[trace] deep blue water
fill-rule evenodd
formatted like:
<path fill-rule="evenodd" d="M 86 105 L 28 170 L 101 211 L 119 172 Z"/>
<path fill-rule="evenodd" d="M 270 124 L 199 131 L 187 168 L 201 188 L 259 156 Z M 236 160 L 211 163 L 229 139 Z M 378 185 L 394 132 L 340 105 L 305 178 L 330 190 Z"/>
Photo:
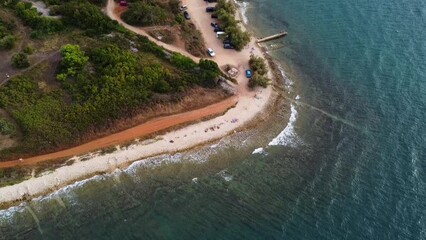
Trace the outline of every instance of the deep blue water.
<path fill-rule="evenodd" d="M 251 30 L 261 36 L 286 29 L 290 34 L 270 47 L 270 52 L 283 66 L 292 83 L 289 97 L 293 100 L 293 116 L 297 116 L 294 127 L 286 126 L 290 104 L 285 104 L 273 126 L 259 129 L 264 134 L 257 133 L 228 140 L 234 144 L 226 144 L 205 163 L 184 162 L 159 166 L 154 169 L 135 167 L 126 172 L 96 178 L 80 187 L 61 192 L 47 199 L 31 202 L 13 210 L 0 212 L 0 239 L 258 239 L 426 239 L 426 21 L 426 0 L 365 0 L 353 1 L 321 0 L 251 0 L 247 6 L 247 14 Z M 267 146 L 270 141 L 285 127 L 281 146 Z M 250 154 L 256 147 L 264 147 L 264 154 Z M 185 158 L 207 160 L 205 156 L 193 154 Z M 197 183 L 191 180 L 198 177 Z"/>

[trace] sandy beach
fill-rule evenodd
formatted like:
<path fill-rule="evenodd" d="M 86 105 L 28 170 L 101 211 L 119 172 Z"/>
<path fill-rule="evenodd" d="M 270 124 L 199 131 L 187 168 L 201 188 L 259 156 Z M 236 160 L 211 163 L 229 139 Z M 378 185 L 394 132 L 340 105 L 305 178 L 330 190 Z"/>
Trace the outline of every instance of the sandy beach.
<path fill-rule="evenodd" d="M 62 167 L 38 177 L 32 178 L 11 186 L 0 188 L 0 203 L 8 203 L 23 200 L 24 197 L 41 195 L 58 189 L 77 180 L 99 173 L 112 171 L 118 167 L 127 165 L 132 162 L 160 154 L 177 152 L 217 140 L 232 133 L 252 121 L 260 114 L 266 112 L 275 95 L 272 87 L 249 90 L 248 81 L 244 74 L 244 70 L 248 68 L 248 61 L 251 54 L 262 56 L 261 50 L 257 47 L 253 38 L 250 44 L 239 53 L 233 50 L 223 49 L 222 44 L 210 27 L 211 20 L 210 15 L 205 12 L 206 2 L 202 1 L 192 1 L 184 0 L 183 3 L 188 6 L 188 11 L 194 24 L 202 33 L 207 46 L 214 49 L 216 56 L 212 59 L 222 66 L 228 64 L 238 67 L 240 73 L 236 78 L 238 82 L 236 96 L 227 101 L 227 107 L 235 105 L 221 116 L 157 136 L 153 139 L 132 144 L 125 148 L 120 148 L 118 140 L 110 142 L 109 136 L 102 140 L 103 144 L 97 148 L 113 144 L 117 146 L 117 151 L 103 155 L 97 154 L 87 154 L 83 157 L 91 156 L 89 160 L 80 161 L 83 156 L 74 156 L 75 163 L 71 165 Z M 139 28 L 126 24 L 113 12 L 117 6 L 113 0 L 109 0 L 105 11 L 108 16 L 117 21 L 126 28 L 136 33 L 146 36 L 152 41 L 171 51 L 180 52 L 196 61 L 200 60 L 181 49 L 158 41 Z M 203 118 L 201 111 L 195 115 L 190 119 L 195 121 L 198 117 Z M 138 139 L 138 133 L 130 137 Z M 151 125 L 148 129 L 155 130 Z"/>

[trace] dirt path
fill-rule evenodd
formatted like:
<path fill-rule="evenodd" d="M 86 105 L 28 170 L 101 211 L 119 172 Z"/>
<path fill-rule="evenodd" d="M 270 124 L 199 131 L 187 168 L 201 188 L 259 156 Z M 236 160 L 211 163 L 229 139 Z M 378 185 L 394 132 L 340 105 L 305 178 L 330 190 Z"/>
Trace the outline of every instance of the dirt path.
<path fill-rule="evenodd" d="M 40 64 L 48 59 L 56 59 L 60 58 L 59 50 L 57 51 L 56 51 L 47 55 L 39 57 L 39 59 L 35 62 L 31 64 L 32 65 L 27 68 L 23 69 L 17 69 L 9 74 L 11 75 L 8 74 L 9 77 L 1 75 L 0 74 L 0 78 L 3 78 L 2 80 L 0 79 L 0 87 L 4 85 L 14 77 L 22 74 L 36 67 Z"/>
<path fill-rule="evenodd" d="M 236 104 L 239 98 L 235 97 L 232 97 L 218 103 L 199 109 L 179 114 L 157 118 L 137 126 L 112 135 L 89 142 L 76 147 L 48 154 L 17 160 L 4 162 L 0 162 L 0 169 L 14 167 L 18 166 L 33 165 L 40 162 L 79 155 L 107 147 L 116 145 L 149 135 L 156 132 L 167 129 L 171 127 L 195 121 L 209 116 L 221 114 L 225 112 Z"/>
<path fill-rule="evenodd" d="M 127 29 L 140 35 L 146 36 L 149 40 L 155 43 L 160 46 L 161 46 L 170 51 L 177 52 L 190 58 L 197 62 L 201 59 L 190 54 L 186 51 L 178 47 L 171 45 L 167 44 L 156 39 L 151 36 L 142 28 L 132 26 L 124 22 L 120 17 L 120 13 L 122 13 L 123 7 L 121 7 L 112 0 L 108 0 L 107 5 L 105 10 L 107 15 L 113 20 L 115 20 L 120 24 Z"/>

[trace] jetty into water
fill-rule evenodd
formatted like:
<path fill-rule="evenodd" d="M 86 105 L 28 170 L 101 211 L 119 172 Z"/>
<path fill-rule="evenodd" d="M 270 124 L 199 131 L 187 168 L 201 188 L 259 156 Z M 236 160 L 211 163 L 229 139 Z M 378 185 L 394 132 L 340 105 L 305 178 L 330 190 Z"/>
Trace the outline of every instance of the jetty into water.
<path fill-rule="evenodd" d="M 266 37 L 256 40 L 256 43 L 260 43 L 269 41 L 274 40 L 276 39 L 285 37 L 288 33 L 284 31 L 279 33 Z"/>

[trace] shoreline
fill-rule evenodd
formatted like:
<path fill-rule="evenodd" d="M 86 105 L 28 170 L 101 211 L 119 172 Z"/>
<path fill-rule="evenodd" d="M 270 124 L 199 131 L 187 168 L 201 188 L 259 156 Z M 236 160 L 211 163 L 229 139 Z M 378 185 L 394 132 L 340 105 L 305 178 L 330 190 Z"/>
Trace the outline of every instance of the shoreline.
<path fill-rule="evenodd" d="M 239 131 L 243 130 L 255 122 L 258 118 L 270 118 L 269 114 L 272 109 L 271 105 L 275 104 L 278 98 L 278 92 L 272 89 L 274 85 L 281 76 L 277 71 L 277 67 L 272 58 L 261 46 L 254 44 L 254 47 L 258 50 L 255 54 L 266 59 L 269 69 L 269 74 L 273 82 L 268 88 L 252 92 L 248 91 L 246 82 L 239 82 L 238 92 L 239 100 L 235 107 L 227 111 L 224 115 L 202 122 L 194 124 L 163 134 L 156 136 L 155 138 L 132 144 L 126 147 L 117 147 L 116 151 L 102 155 L 98 153 L 91 153 L 76 157 L 72 157 L 75 163 L 68 166 L 63 166 L 56 169 L 39 177 L 29 179 L 17 184 L 0 188 L 0 209 L 16 205 L 22 202 L 57 191 L 62 188 L 79 181 L 93 177 L 95 175 L 112 172 L 118 169 L 126 169 L 134 162 L 160 155 L 188 151 L 195 148 L 209 144 Z M 84 161 L 81 160 L 89 155 L 91 159 Z M 204 39 L 213 39 L 208 37 L 203 34 Z M 250 46 L 255 42 L 253 36 Z M 197 29 L 201 27 L 195 22 Z M 240 11 L 237 10 L 239 19 Z M 242 24 L 245 30 L 247 28 Z M 248 65 L 248 56 L 246 59 Z M 236 118 L 237 122 L 233 122 Z"/>

